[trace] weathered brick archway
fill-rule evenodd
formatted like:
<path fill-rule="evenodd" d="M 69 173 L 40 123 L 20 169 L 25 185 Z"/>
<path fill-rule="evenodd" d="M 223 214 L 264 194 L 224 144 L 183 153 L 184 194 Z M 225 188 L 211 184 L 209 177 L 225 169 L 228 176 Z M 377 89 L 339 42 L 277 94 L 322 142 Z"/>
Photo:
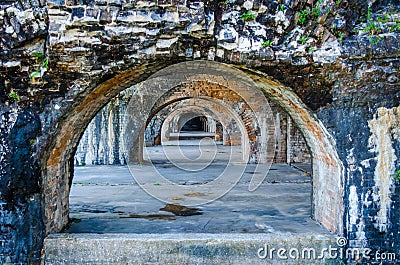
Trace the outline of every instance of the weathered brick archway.
<path fill-rule="evenodd" d="M 175 125 L 175 127 L 185 123 L 193 117 L 203 116 L 209 119 L 212 119 L 217 122 L 220 122 L 224 129 L 228 131 L 227 136 L 240 140 L 236 141 L 234 145 L 241 145 L 240 139 L 246 136 L 246 130 L 244 124 L 240 122 L 240 118 L 232 112 L 225 106 L 211 100 L 200 98 L 186 101 L 181 106 L 177 106 L 163 119 L 161 129 L 161 139 L 168 140 L 166 137 L 172 126 L 171 122 L 177 121 L 181 123 Z M 178 127 L 174 129 L 178 131 L 182 128 Z M 224 144 L 230 144 L 229 142 Z M 228 142 L 227 138 L 226 142 Z"/>
<path fill-rule="evenodd" d="M 249 76 L 255 83 L 254 92 L 260 91 L 280 105 L 289 114 L 303 134 L 311 151 L 313 159 L 313 217 L 328 229 L 337 233 L 343 233 L 343 205 L 342 166 L 330 137 L 324 127 L 290 89 L 273 80 L 264 74 L 247 69 L 247 75 L 232 66 L 203 61 L 201 62 L 189 62 L 181 64 L 180 67 L 188 67 L 197 64 L 217 73 L 225 73 L 225 78 L 233 74 L 241 73 L 241 77 Z M 68 203 L 69 187 L 73 171 L 73 157 L 75 149 L 86 126 L 99 109 L 109 100 L 120 91 L 139 80 L 143 79 L 143 70 L 152 71 L 151 66 L 144 66 L 140 68 L 127 71 L 108 80 L 94 89 L 84 99 L 80 100 L 69 114 L 54 137 L 53 145 L 49 146 L 49 156 L 46 160 L 46 169 L 43 176 L 47 232 L 58 232 L 68 223 Z M 198 67 L 199 72 L 204 68 Z"/>
<path fill-rule="evenodd" d="M 127 112 L 128 121 L 125 136 L 126 147 L 130 161 L 140 161 L 142 156 L 143 138 L 143 133 L 145 129 L 145 123 L 150 121 L 154 114 L 170 104 L 184 99 L 197 98 L 205 98 L 217 100 L 219 105 L 222 105 L 236 113 L 242 121 L 246 120 L 244 126 L 251 142 L 247 145 L 252 149 L 250 153 L 252 161 L 257 161 L 263 163 L 267 163 L 273 159 L 272 155 L 267 152 L 261 150 L 267 150 L 267 145 L 272 148 L 274 141 L 274 133 L 272 115 L 270 107 L 263 94 L 257 90 L 251 90 L 243 80 L 250 82 L 252 81 L 242 74 L 242 80 L 238 82 L 235 80 L 241 75 L 235 75 L 229 72 L 218 70 L 219 76 L 214 75 L 210 70 L 212 67 L 196 66 L 194 72 L 185 64 L 178 64 L 181 69 L 166 68 L 150 78 L 150 80 L 133 89 L 138 91 L 133 93 Z M 223 74 L 228 74 L 230 76 L 225 79 Z M 145 103 L 138 106 L 137 102 Z M 181 78 L 187 76 L 188 80 Z"/>
<path fill-rule="evenodd" d="M 217 98 L 202 96 L 191 97 L 187 91 L 182 91 L 178 90 L 180 97 L 176 98 L 170 97 L 163 99 L 160 108 L 157 103 L 154 112 L 150 113 L 148 117 L 144 116 L 140 113 L 131 112 L 128 116 L 134 127 L 128 127 L 124 134 L 131 133 L 135 136 L 129 136 L 130 139 L 134 139 L 134 144 L 130 145 L 127 144 L 128 148 L 125 152 L 130 152 L 130 162 L 142 162 L 143 156 L 144 138 L 143 133 L 149 123 L 157 113 L 162 112 L 169 106 L 178 103 L 177 109 L 168 110 L 161 122 L 160 131 L 161 140 L 165 140 L 165 130 L 164 123 L 171 123 L 171 118 L 182 111 L 182 105 L 179 109 L 179 103 L 183 104 L 184 108 L 195 110 L 205 114 L 210 113 L 230 132 L 226 134 L 227 141 L 235 141 L 240 145 L 241 143 L 243 150 L 243 157 L 247 161 L 250 156 L 256 157 L 256 152 L 261 152 L 254 147 L 257 145 L 255 132 L 258 125 L 253 113 L 248 113 L 245 117 L 241 116 L 231 108 L 232 106 Z M 245 124 L 243 118 L 248 118 Z M 197 101 L 197 106 L 193 103 Z M 247 105 L 243 101 L 242 105 Z M 161 130 L 164 127 L 164 133 Z M 198 108 L 202 105 L 202 109 Z M 135 102 L 137 100 L 130 100 Z"/>
<path fill-rule="evenodd" d="M 225 145 L 242 145 L 243 161 L 247 161 L 249 150 L 248 141 L 248 135 L 244 124 L 239 116 L 225 106 L 219 104 L 213 100 L 201 98 L 197 99 L 193 99 L 183 102 L 182 106 L 176 106 L 162 122 L 160 130 L 161 138 L 161 142 L 168 140 L 169 129 L 170 125 L 174 118 L 180 115 L 191 112 L 197 115 L 202 115 L 215 121 L 220 122 L 223 127 L 223 131 L 222 143 Z"/>
<path fill-rule="evenodd" d="M 170 104 L 182 101 L 186 101 L 188 105 L 185 107 L 190 107 L 196 100 L 201 106 L 206 107 L 216 114 L 219 118 L 222 125 L 228 129 L 230 121 L 231 119 L 235 123 L 231 125 L 237 125 L 237 130 L 231 130 L 234 128 L 229 128 L 232 139 L 229 141 L 234 141 L 234 138 L 239 140 L 239 144 L 242 144 L 243 150 L 243 155 L 247 157 L 253 153 L 253 157 L 257 155 L 256 152 L 260 152 L 254 147 L 257 145 L 256 141 L 257 136 L 255 132 L 257 131 L 258 124 L 253 112 L 246 102 L 239 97 L 231 90 L 217 86 L 219 90 L 226 91 L 236 96 L 231 98 L 230 101 L 234 98 L 233 102 L 224 102 L 222 99 L 221 95 L 212 97 L 206 94 L 193 97 L 192 92 L 196 90 L 190 91 L 182 91 L 179 89 L 174 92 L 179 94 L 178 98 L 172 96 L 162 100 L 160 104 L 157 103 L 154 112 L 150 114 L 145 125 L 146 126 L 153 117 L 160 111 L 162 111 Z M 143 138 L 139 137 L 137 143 L 134 147 L 133 153 L 141 156 L 143 145 Z M 235 111 L 233 106 L 240 103 L 243 107 L 236 110 Z M 177 113 L 173 111 L 168 115 L 173 115 Z M 216 86 L 215 84 L 211 84 L 211 86 Z M 193 88 L 197 88 L 195 84 Z M 240 139 L 244 140 L 240 143 Z M 132 115 L 136 115 L 133 112 Z M 140 129 L 141 125 L 138 126 Z"/>

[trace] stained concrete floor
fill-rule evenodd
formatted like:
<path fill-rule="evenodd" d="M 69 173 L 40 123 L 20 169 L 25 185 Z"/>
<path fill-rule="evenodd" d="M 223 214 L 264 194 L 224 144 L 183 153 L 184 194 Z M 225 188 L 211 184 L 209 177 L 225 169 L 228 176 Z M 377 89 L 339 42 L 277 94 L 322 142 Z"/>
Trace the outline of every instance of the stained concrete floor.
<path fill-rule="evenodd" d="M 244 173 L 239 181 L 230 191 L 220 198 L 206 204 L 196 206 L 202 213 L 201 215 L 179 216 L 159 209 L 165 207 L 166 203 L 158 200 L 146 193 L 136 182 L 127 166 L 90 166 L 76 167 L 70 197 L 70 216 L 73 221 L 66 232 L 73 233 L 273 233 L 283 235 L 315 233 L 328 234 L 326 230 L 310 218 L 311 208 L 311 179 L 310 175 L 285 164 L 273 164 L 268 174 L 258 189 L 252 192 L 248 191 L 252 175 L 260 173 L 254 165 L 248 165 L 244 169 Z M 222 145 L 210 146 L 201 146 L 202 148 L 186 146 L 183 152 L 188 157 L 193 156 L 188 164 L 180 164 L 182 156 L 176 150 L 177 146 L 168 146 L 171 152 L 170 160 L 166 161 L 163 147 L 147 147 L 147 158 L 153 158 L 154 165 L 147 163 L 130 166 L 131 171 L 149 180 L 148 185 L 153 185 L 162 190 L 164 183 L 152 183 L 152 173 L 154 168 L 167 179 L 184 186 L 196 185 L 200 183 L 209 183 L 225 170 L 227 155 L 232 153 L 238 163 L 233 165 L 233 171 L 242 169 L 240 146 L 233 150 Z M 193 164 L 193 158 L 200 149 L 215 151 L 218 159 L 203 169 L 190 172 L 181 167 L 186 165 L 190 168 Z M 170 195 L 171 202 L 183 205 L 197 196 L 202 198 L 206 194 L 196 193 L 177 194 L 172 190 Z M 310 168 L 306 164 L 300 168 Z M 204 157 L 198 160 L 204 163 Z"/>

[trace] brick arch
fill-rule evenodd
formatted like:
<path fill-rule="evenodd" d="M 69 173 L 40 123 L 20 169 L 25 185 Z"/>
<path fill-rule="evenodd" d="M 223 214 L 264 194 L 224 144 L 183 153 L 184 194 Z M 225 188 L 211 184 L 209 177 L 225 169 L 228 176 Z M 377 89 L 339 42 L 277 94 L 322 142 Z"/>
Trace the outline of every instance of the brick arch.
<path fill-rule="evenodd" d="M 183 106 L 178 105 L 173 108 L 170 113 L 163 118 L 161 128 L 167 123 L 172 120 L 174 116 L 178 115 L 184 111 L 192 111 L 197 112 L 205 116 L 209 113 L 207 111 L 211 112 L 212 118 L 217 120 L 226 128 L 231 127 L 231 121 L 234 121 L 240 131 L 240 138 L 242 147 L 243 159 L 247 159 L 250 154 L 250 149 L 248 135 L 248 131 L 246 131 L 245 123 L 238 114 L 228 108 L 216 99 L 210 98 L 202 98 L 204 97 L 195 99 L 197 105 L 193 105 L 193 99 L 182 100 Z"/>
<path fill-rule="evenodd" d="M 187 107 L 189 108 L 181 108 L 177 113 L 175 109 L 174 112 L 175 110 L 175 115 L 169 119 L 167 120 L 169 120 L 168 124 L 166 123 L 163 124 L 165 128 L 170 128 L 168 129 L 164 130 L 168 132 L 172 129 L 171 125 L 173 124 L 174 130 L 174 132 L 178 132 L 182 131 L 185 127 L 187 123 L 194 119 L 199 118 L 200 122 L 204 123 L 203 124 L 202 130 L 204 131 L 208 130 L 203 126 L 209 123 L 211 124 L 213 120 L 218 120 L 218 119 L 215 115 L 210 113 L 210 110 L 203 109 L 201 110 L 195 105 L 191 105 Z"/>
<path fill-rule="evenodd" d="M 191 112 L 197 115 L 201 115 L 215 120 L 220 121 L 223 126 L 228 126 L 227 122 L 229 118 L 233 119 L 232 115 L 228 115 L 228 113 L 218 113 L 218 111 L 215 107 L 218 105 L 214 101 L 206 98 L 202 98 L 196 99 L 197 104 L 193 103 L 193 98 L 187 99 L 181 101 L 176 105 L 167 111 L 163 111 L 164 109 L 155 114 L 154 116 L 160 116 L 160 112 L 163 112 L 160 118 L 161 122 L 160 131 L 162 130 L 161 127 L 167 126 L 166 123 L 168 123 L 177 116 Z"/>
<path fill-rule="evenodd" d="M 279 104 L 291 117 L 303 134 L 312 154 L 313 160 L 313 215 L 315 219 L 323 224 L 327 229 L 339 233 L 343 233 L 343 167 L 336 151 L 334 142 L 323 125 L 290 89 L 283 86 L 263 73 L 254 71 L 250 69 L 211 62 L 202 61 L 200 62 L 187 62 L 177 65 L 185 70 L 190 66 L 197 72 L 187 78 L 192 81 L 203 80 L 219 83 L 231 88 L 236 86 L 240 83 L 252 88 L 246 100 L 253 100 L 254 93 L 262 93 Z M 150 73 L 159 70 L 156 65 L 144 65 L 121 73 L 90 90 L 86 96 L 76 99 L 74 107 L 66 113 L 46 150 L 47 155 L 43 158 L 44 166 L 42 180 L 44 195 L 44 203 L 46 222 L 46 233 L 58 232 L 68 224 L 69 203 L 69 188 L 73 173 L 73 157 L 80 138 L 89 122 L 104 105 L 119 92 L 145 79 Z M 161 76 L 166 72 L 161 69 L 156 75 Z M 263 111 L 262 105 L 256 111 Z M 174 75 L 168 77 L 173 79 Z M 246 75 L 242 70 L 246 70 Z"/>
<path fill-rule="evenodd" d="M 65 111 L 65 115 L 61 118 L 58 127 L 54 133 L 54 137 L 50 139 L 49 143 L 45 148 L 43 160 L 42 181 L 44 197 L 44 209 L 46 233 L 58 232 L 68 225 L 69 217 L 69 193 L 73 175 L 74 159 L 73 157 L 80 140 L 86 128 L 98 111 L 120 92 L 144 80 L 148 77 L 162 68 L 158 64 L 142 64 L 141 66 L 130 69 L 119 74 L 92 88 L 87 88 L 88 93 L 83 97 L 75 98 L 76 103 L 72 108 Z"/>
<path fill-rule="evenodd" d="M 136 132 L 138 133 L 127 142 L 135 143 L 126 151 L 130 152 L 131 161 L 140 162 L 142 161 L 144 140 L 143 134 L 149 122 L 159 111 L 172 104 L 181 100 L 193 99 L 206 100 L 211 103 L 214 103 L 214 106 L 219 105 L 225 108 L 235 120 L 239 127 L 245 137 L 242 142 L 244 157 L 250 155 L 251 161 L 257 161 L 262 153 L 258 148 L 261 144 L 256 133 L 259 129 L 259 125 L 252 110 L 242 98 L 236 93 L 225 87 L 216 84 L 205 82 L 197 82 L 194 84 L 185 84 L 167 91 L 166 95 L 156 102 L 154 104 L 152 111 L 148 117 L 142 117 L 141 113 L 132 112 L 128 116 L 132 118 L 136 121 L 143 119 L 141 123 L 135 122 L 134 127 L 128 130 Z M 198 84 L 204 86 L 211 86 L 211 89 L 203 89 L 203 91 L 199 93 L 195 93 Z M 227 95 L 232 95 L 229 101 L 224 101 Z M 136 102 L 137 98 L 132 98 L 131 101 Z M 217 95 L 215 90 L 223 93 Z M 238 103 L 242 107 L 235 107 Z M 142 123 L 146 119 L 146 123 Z"/>
<path fill-rule="evenodd" d="M 245 120 L 244 127 L 250 141 L 249 145 L 252 150 L 250 151 L 251 157 L 251 161 L 264 163 L 268 161 L 267 155 L 261 151 L 262 142 L 260 139 L 260 126 L 253 109 L 249 106 L 247 101 L 251 101 L 255 105 L 259 106 L 263 104 L 258 97 L 245 100 L 238 92 L 243 92 L 244 89 L 235 84 L 231 84 L 228 82 L 223 82 L 223 84 L 215 83 L 208 79 L 211 75 L 207 75 L 198 77 L 190 82 L 186 81 L 182 83 L 174 83 L 175 87 L 164 86 L 158 90 L 158 94 L 153 94 L 154 87 L 150 85 L 140 87 L 140 93 L 134 93 L 130 101 L 132 106 L 135 106 L 136 102 L 141 101 L 144 95 L 148 95 L 145 100 L 148 105 L 147 109 L 138 111 L 133 107 L 127 115 L 130 119 L 127 128 L 126 142 L 131 143 L 126 150 L 129 154 L 129 161 L 134 162 L 140 162 L 143 154 L 143 134 L 147 125 L 156 113 L 170 104 L 183 99 L 196 98 L 214 98 L 218 100 L 229 109 L 235 109 L 242 120 Z M 225 86 L 227 85 L 235 86 L 237 91 Z M 159 93 L 163 95 L 157 99 Z M 269 139 L 273 139 L 272 135 Z"/>
<path fill-rule="evenodd" d="M 256 86 L 266 94 L 268 98 L 275 102 L 285 110 L 292 119 L 301 132 L 311 153 L 312 159 L 313 190 L 312 195 L 312 216 L 323 225 L 327 229 L 338 234 L 343 234 L 344 216 L 344 186 L 343 182 L 344 174 L 344 167 L 335 148 L 335 141 L 324 126 L 312 112 L 290 88 L 286 87 L 262 72 L 246 69 L 248 76 L 253 79 Z"/>

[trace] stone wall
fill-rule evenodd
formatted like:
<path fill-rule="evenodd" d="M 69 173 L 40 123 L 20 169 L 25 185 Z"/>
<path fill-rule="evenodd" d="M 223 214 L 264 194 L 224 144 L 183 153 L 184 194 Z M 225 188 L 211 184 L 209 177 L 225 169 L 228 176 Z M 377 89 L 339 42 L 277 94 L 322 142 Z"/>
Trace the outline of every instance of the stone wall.
<path fill-rule="evenodd" d="M 115 98 L 102 109 L 89 124 L 84 133 L 77 148 L 75 156 L 75 165 L 91 165 L 126 164 L 127 154 L 125 147 L 123 135 L 126 121 L 125 113 L 128 102 L 124 96 L 120 95 Z"/>
<path fill-rule="evenodd" d="M 289 121 L 289 130 L 287 138 L 289 149 L 288 161 L 291 163 L 311 163 L 311 155 L 305 142 L 304 138 L 299 130 L 293 125 L 293 121 Z"/>
<path fill-rule="evenodd" d="M 41 165 L 40 156 L 38 156 L 37 139 L 42 134 L 40 114 L 42 110 L 37 109 L 38 102 L 28 102 L 26 96 L 21 96 L 21 102 L 9 96 L 13 91 L 23 90 L 27 94 L 35 89 L 27 86 L 30 68 L 35 63 L 35 59 L 30 56 L 33 51 L 44 51 L 47 34 L 47 11 L 45 1 L 36 1 L 32 3 L 25 1 L 1 1 L 0 6 L 0 106 L 0 202 L 0 263 L 5 264 L 24 263 L 28 260 L 38 263 L 41 253 L 41 247 L 45 234 L 43 214 L 44 210 L 40 178 Z"/>
<path fill-rule="evenodd" d="M 68 197 L 70 178 L 73 174 L 74 153 L 84 130 L 97 112 L 121 91 L 144 80 L 152 74 L 172 64 L 196 59 L 222 62 L 249 75 L 261 87 L 266 88 L 266 95 L 282 106 L 300 129 L 312 152 L 314 173 L 323 182 L 314 181 L 314 203 L 325 206 L 316 209 L 315 215 L 324 226 L 346 237 L 350 246 L 359 246 L 399 253 L 400 247 L 400 218 L 399 183 L 391 175 L 400 168 L 399 115 L 400 96 L 399 81 L 399 1 L 376 0 L 270 1 L 162 1 L 152 2 L 120 0 L 107 1 L 41 0 L 20 0 L 16 1 L 2 1 L 0 5 L 0 109 L 1 113 L 0 134 L 0 263 L 39 263 L 43 240 L 47 233 L 60 231 L 68 222 Z"/>
<path fill-rule="evenodd" d="M 295 163 L 300 163 L 311 164 L 312 162 L 311 155 L 309 149 L 305 140 L 299 129 L 295 125 L 292 119 L 284 112 L 278 107 L 273 107 L 276 108 L 275 119 L 275 127 L 277 131 L 276 134 L 277 134 L 275 148 L 275 157 L 274 162 L 279 163 L 286 163 L 290 164 Z"/>

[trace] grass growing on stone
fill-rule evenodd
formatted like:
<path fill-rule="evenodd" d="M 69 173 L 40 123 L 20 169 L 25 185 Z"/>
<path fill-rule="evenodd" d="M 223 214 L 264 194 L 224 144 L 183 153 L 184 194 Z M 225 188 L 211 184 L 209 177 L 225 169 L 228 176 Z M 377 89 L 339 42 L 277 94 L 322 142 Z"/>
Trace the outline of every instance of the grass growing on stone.
<path fill-rule="evenodd" d="M 305 44 L 307 42 L 308 38 L 307 36 L 301 36 L 298 40 L 299 43 L 301 44 Z"/>
<path fill-rule="evenodd" d="M 393 178 L 398 179 L 396 180 L 400 180 L 400 168 L 399 171 L 398 169 L 394 175 L 393 173 Z"/>
<path fill-rule="evenodd" d="M 273 42 L 271 40 L 267 40 L 263 42 L 262 45 L 264 47 L 269 47 L 273 45 Z"/>
<path fill-rule="evenodd" d="M 391 12 L 386 11 L 381 14 L 377 14 L 374 19 L 371 14 L 371 10 L 372 9 L 368 8 L 365 20 L 365 25 L 357 30 L 366 34 L 370 35 L 369 40 L 372 46 L 376 44 L 383 39 L 379 34 L 384 33 L 391 32 L 395 32 L 400 30 L 400 20 Z"/>
<path fill-rule="evenodd" d="M 13 91 L 12 90 L 9 94 L 9 97 L 18 101 L 20 101 L 20 96 L 18 95 L 19 94 Z"/>
<path fill-rule="evenodd" d="M 308 14 L 309 16 L 309 11 L 307 10 L 303 10 L 299 12 L 298 17 L 299 24 L 303 24 L 302 25 L 306 23 L 307 22 Z"/>
<path fill-rule="evenodd" d="M 243 13 L 240 17 L 243 21 L 247 21 L 254 20 L 256 17 L 255 13 L 254 15 L 249 9 L 247 12 Z"/>
<path fill-rule="evenodd" d="M 36 52 L 32 55 L 36 57 L 39 64 L 39 65 L 35 70 L 35 71 L 30 74 L 30 78 L 32 82 L 34 78 L 41 75 L 42 69 L 48 69 L 48 65 L 49 61 L 48 60 L 43 53 Z"/>
<path fill-rule="evenodd" d="M 306 9 L 302 10 L 298 13 L 298 22 L 300 25 L 304 25 L 310 20 L 317 20 L 321 13 L 320 7 L 322 3 L 322 0 L 319 0 L 316 5 L 316 6 L 311 8 L 311 10 Z"/>
<path fill-rule="evenodd" d="M 338 40 L 341 45 L 343 43 L 343 39 L 344 33 L 343 32 L 339 32 L 338 36 Z"/>

